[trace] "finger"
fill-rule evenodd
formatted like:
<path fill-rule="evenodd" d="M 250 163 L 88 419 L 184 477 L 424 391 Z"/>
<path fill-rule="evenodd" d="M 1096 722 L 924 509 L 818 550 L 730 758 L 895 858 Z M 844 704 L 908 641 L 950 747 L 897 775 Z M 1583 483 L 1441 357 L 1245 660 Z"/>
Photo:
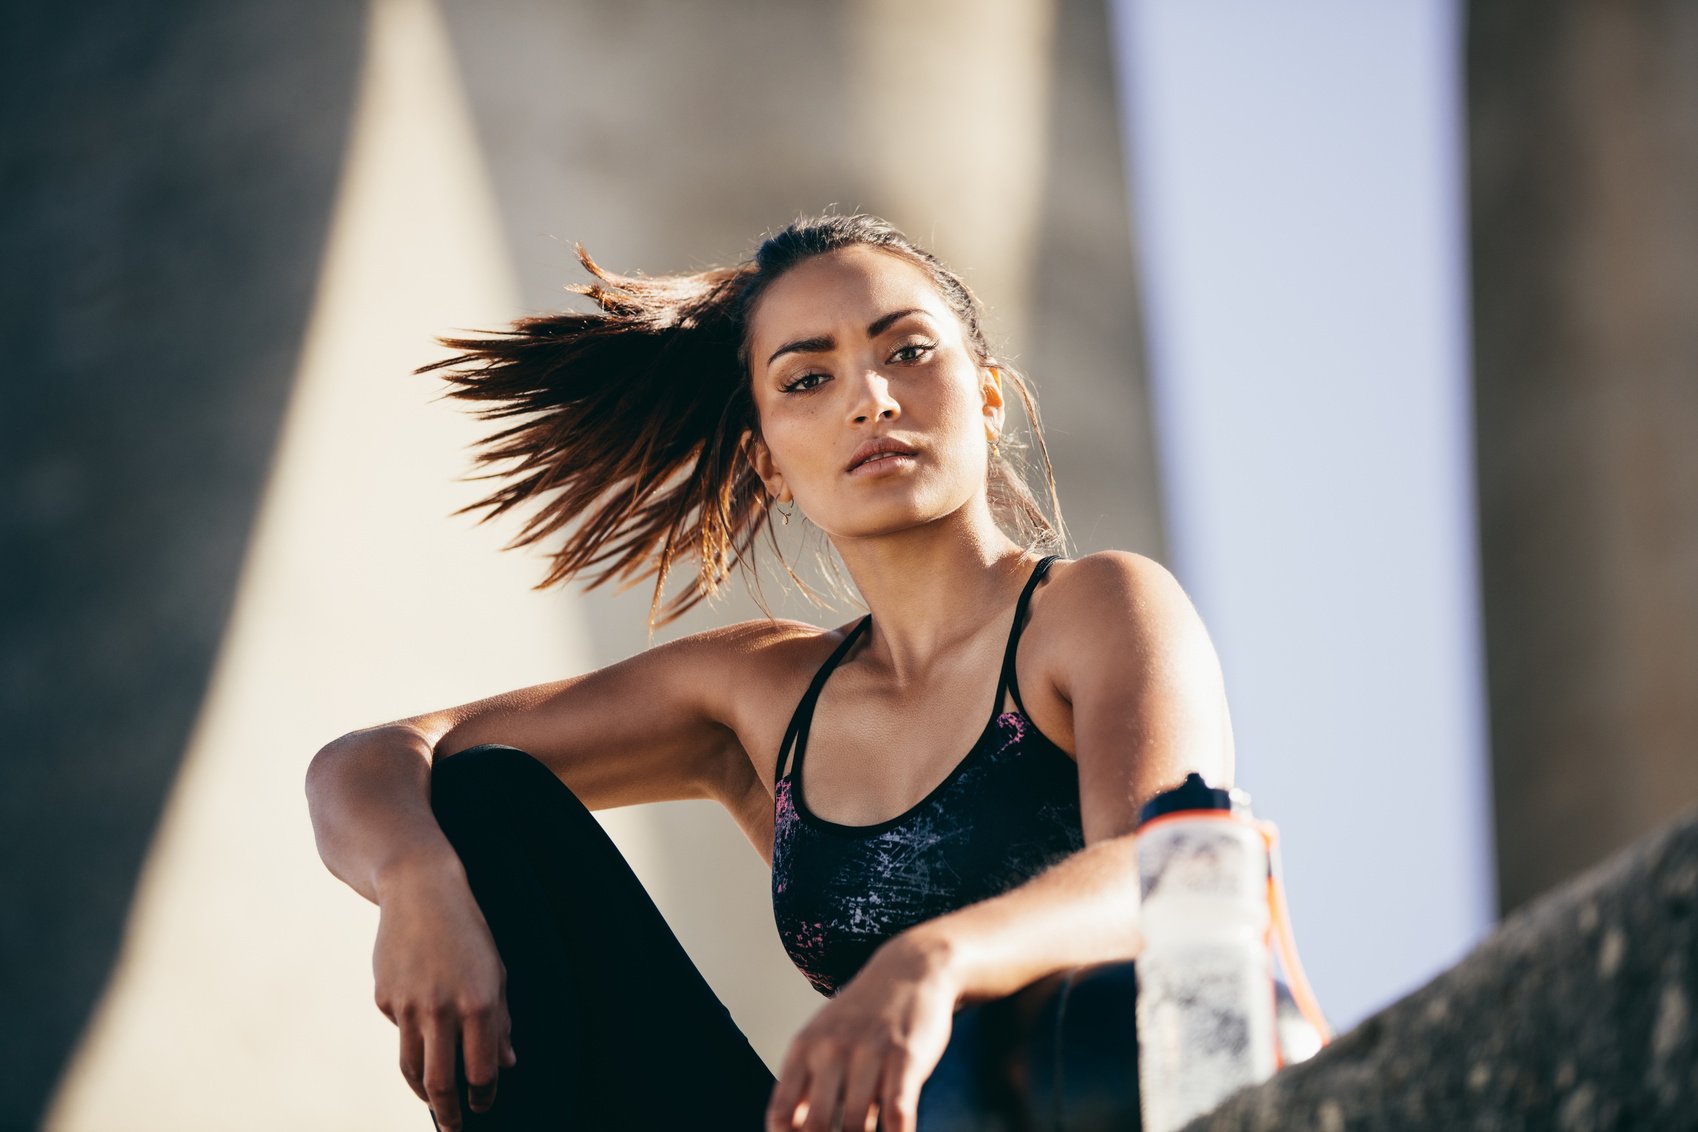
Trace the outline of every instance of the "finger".
<path fill-rule="evenodd" d="M 458 1040 L 457 1021 L 448 1011 L 437 1011 L 428 1016 L 425 1026 L 425 1064 L 424 1081 L 426 1093 L 434 1115 L 442 1132 L 460 1132 L 462 1116 L 458 1100 L 455 1071 Z"/>
<path fill-rule="evenodd" d="M 502 1062 L 503 1068 L 512 1068 L 516 1063 L 516 1052 L 512 1046 L 510 1028 L 503 1034 L 502 1045 L 503 1049 Z"/>
<path fill-rule="evenodd" d="M 403 1014 L 399 1023 L 400 1037 L 400 1067 L 403 1076 L 412 1090 L 420 1099 L 428 1104 L 428 1097 L 423 1083 L 424 1067 L 424 1037 L 416 1017 L 409 1014 Z"/>
<path fill-rule="evenodd" d="M 916 1132 L 918 1095 L 924 1080 L 916 1062 L 901 1050 L 892 1050 L 886 1060 L 880 1104 L 880 1132 Z"/>
<path fill-rule="evenodd" d="M 844 1083 L 841 1125 L 845 1132 L 872 1132 L 876 1114 L 875 1110 L 883 1078 L 886 1059 L 880 1050 L 868 1050 L 852 1058 Z"/>
<path fill-rule="evenodd" d="M 769 1100 L 766 1117 L 767 1132 L 791 1132 L 795 1128 L 796 1110 L 802 1101 L 808 1081 L 807 1066 L 794 1056 L 787 1058 Z"/>
<path fill-rule="evenodd" d="M 465 1072 L 468 1084 L 468 1107 L 474 1112 L 487 1112 L 494 1102 L 498 1078 L 497 1055 L 505 1041 L 505 1012 L 493 1005 L 485 1009 L 468 1012 L 464 1017 L 462 1034 Z"/>
<path fill-rule="evenodd" d="M 808 1112 L 802 1126 L 803 1132 L 836 1132 L 840 1128 L 839 1117 L 844 1074 L 841 1057 L 833 1057 L 823 1059 L 814 1066 L 807 1092 Z"/>

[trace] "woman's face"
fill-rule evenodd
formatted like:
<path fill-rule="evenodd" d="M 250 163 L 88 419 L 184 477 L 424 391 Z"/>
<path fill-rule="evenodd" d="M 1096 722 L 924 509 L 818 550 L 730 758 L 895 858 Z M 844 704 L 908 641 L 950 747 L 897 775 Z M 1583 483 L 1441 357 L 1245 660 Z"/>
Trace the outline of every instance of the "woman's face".
<path fill-rule="evenodd" d="M 862 537 L 899 530 L 953 513 L 985 491 L 989 436 L 1003 428 L 1003 400 L 993 371 L 978 364 L 961 323 L 936 290 L 925 271 L 907 259 L 866 246 L 855 246 L 807 259 L 776 280 L 757 302 L 750 325 L 750 372 L 764 438 L 752 443 L 749 455 L 768 490 L 781 504 L 792 499 L 821 530 L 841 537 Z M 851 459 L 870 438 L 890 438 L 913 450 L 913 457 L 877 460 L 851 473 Z"/>

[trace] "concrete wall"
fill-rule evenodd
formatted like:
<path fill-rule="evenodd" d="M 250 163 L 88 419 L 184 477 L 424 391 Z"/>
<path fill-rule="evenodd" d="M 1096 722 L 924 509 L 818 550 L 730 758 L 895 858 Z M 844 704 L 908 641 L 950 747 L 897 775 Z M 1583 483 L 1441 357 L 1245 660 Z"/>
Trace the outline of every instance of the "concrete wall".
<path fill-rule="evenodd" d="M 1698 794 L 1698 524 L 1698 173 L 1698 10 L 1689 4 L 1477 4 L 1470 7 L 1468 35 L 1479 510 L 1502 906 L 1506 911 L 1673 816 Z"/>

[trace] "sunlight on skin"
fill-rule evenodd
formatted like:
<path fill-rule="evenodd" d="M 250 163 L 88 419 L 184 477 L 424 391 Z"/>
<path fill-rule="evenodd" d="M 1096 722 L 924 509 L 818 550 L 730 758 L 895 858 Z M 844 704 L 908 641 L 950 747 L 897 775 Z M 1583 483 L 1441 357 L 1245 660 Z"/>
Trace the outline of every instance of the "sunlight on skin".
<path fill-rule="evenodd" d="M 812 523 L 840 539 L 839 549 L 853 570 L 858 551 L 851 541 L 927 515 L 957 513 L 983 488 L 986 442 L 1005 427 L 1000 388 L 973 356 L 962 325 L 921 268 L 888 253 L 858 246 L 815 258 L 796 267 L 771 287 L 756 310 L 751 347 L 757 366 L 756 393 L 764 437 L 753 445 L 756 465 L 769 491 L 798 504 Z M 916 462 L 887 493 L 878 492 L 879 479 L 846 477 L 843 470 L 858 444 L 872 434 L 892 436 L 917 446 Z M 976 541 L 1009 544 L 996 530 L 987 504 L 980 502 L 972 522 Z M 870 416 L 900 410 L 887 425 L 852 429 L 843 423 L 852 412 Z M 767 365 L 767 359 L 784 347 L 830 339 L 836 349 L 791 349 Z M 884 506 L 871 505 L 885 493 L 894 501 Z"/>

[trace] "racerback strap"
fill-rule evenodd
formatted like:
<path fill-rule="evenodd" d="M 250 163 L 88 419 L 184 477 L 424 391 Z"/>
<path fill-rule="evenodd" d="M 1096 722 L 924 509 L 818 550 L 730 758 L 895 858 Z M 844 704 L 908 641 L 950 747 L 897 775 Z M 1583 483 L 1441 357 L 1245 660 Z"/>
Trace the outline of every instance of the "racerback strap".
<path fill-rule="evenodd" d="M 993 705 L 992 721 L 1001 713 L 1003 690 L 1007 689 L 1021 713 L 1027 714 L 1017 688 L 1016 661 L 1018 640 L 1023 630 L 1025 616 L 1032 594 L 1052 564 L 1061 555 L 1050 555 L 1043 558 L 1034 569 L 1018 601 L 1004 657 L 999 683 Z"/>
<path fill-rule="evenodd" d="M 858 638 L 871 624 L 872 616 L 869 612 L 849 633 L 818 670 L 793 715 L 782 742 L 775 770 L 774 783 L 783 778 L 793 745 L 795 749 L 795 760 L 798 764 L 805 754 L 807 738 L 818 697 L 827 678 Z M 1015 665 L 1017 646 L 1032 593 L 1051 565 L 1061 555 L 1051 555 L 1042 559 L 1035 567 L 1018 600 L 1005 652 L 993 706 L 991 723 L 1001 713 L 1002 697 L 1005 688 L 1011 693 L 1018 708 L 1024 714 L 1025 709 L 1018 692 Z"/>
<path fill-rule="evenodd" d="M 859 636 L 871 623 L 870 612 L 847 635 L 817 672 L 793 715 L 781 746 L 774 779 L 775 783 L 783 777 L 792 742 L 799 741 L 800 748 L 805 749 L 806 733 L 810 726 L 815 704 L 826 679 Z"/>

